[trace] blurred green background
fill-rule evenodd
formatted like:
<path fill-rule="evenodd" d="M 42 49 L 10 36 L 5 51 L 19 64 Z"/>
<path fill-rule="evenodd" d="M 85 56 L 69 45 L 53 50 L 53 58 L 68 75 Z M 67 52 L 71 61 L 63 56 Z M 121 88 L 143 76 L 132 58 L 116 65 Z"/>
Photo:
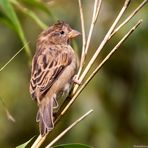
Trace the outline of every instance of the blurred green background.
<path fill-rule="evenodd" d="M 103 58 L 119 40 L 135 23 L 139 19 L 143 18 L 143 23 L 130 37 L 108 61 L 86 88 L 84 90 L 67 114 L 61 121 L 46 141 L 46 145 L 54 137 L 84 113 L 90 109 L 94 109 L 93 114 L 79 124 L 62 138 L 58 143 L 84 143 L 92 146 L 96 148 L 131 148 L 135 145 L 148 145 L 148 60 L 148 6 L 146 5 L 117 35 L 107 44 L 99 56 L 95 64 L 98 64 Z M 38 136 L 38 125 L 35 120 L 37 109 L 36 103 L 31 98 L 29 92 L 30 66 L 30 60 L 35 51 L 35 45 L 38 34 L 47 26 L 56 22 L 56 20 L 63 20 L 68 23 L 77 30 L 81 31 L 80 18 L 79 13 L 78 2 L 73 0 L 41 0 L 0 0 L 0 67 L 2 67 L 17 51 L 22 48 L 25 42 L 29 42 L 28 46 L 4 69 L 0 73 L 0 147 L 7 148 L 12 148 L 25 142 L 35 135 Z M 125 0 L 116 1 L 118 0 L 104 0 L 99 18 L 95 27 L 88 55 L 91 56 L 103 38 L 108 29 L 117 15 Z M 87 34 L 92 16 L 93 4 L 93 0 L 82 0 L 84 9 L 86 30 Z M 139 5 L 142 0 L 133 1 L 122 19 L 123 21 L 131 11 Z M 12 122 L 7 116 L 5 108 L 7 108 L 16 121 Z M 81 37 L 76 40 L 78 44 L 78 49 L 81 49 Z M 78 51 L 80 54 L 81 50 Z"/>

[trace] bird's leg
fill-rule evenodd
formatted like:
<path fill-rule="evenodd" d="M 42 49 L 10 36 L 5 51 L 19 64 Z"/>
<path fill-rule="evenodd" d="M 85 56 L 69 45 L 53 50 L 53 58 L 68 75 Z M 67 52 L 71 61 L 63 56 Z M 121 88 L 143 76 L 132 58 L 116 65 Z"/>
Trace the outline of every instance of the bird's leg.
<path fill-rule="evenodd" d="M 73 79 L 71 80 L 76 84 L 81 85 L 83 83 L 81 82 L 80 81 L 77 76 L 78 75 L 74 75 Z"/>
<path fill-rule="evenodd" d="M 37 97 L 37 102 L 39 106 L 41 104 L 41 100 Z"/>
<path fill-rule="evenodd" d="M 53 109 L 57 109 L 58 107 L 59 106 L 57 101 L 56 98 L 57 97 L 55 93 L 53 96 Z"/>

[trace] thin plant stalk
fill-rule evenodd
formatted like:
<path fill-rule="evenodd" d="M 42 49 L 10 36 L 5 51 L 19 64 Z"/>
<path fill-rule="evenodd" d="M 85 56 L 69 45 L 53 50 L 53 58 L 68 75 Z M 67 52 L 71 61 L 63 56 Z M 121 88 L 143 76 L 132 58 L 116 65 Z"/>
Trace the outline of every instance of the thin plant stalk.
<path fill-rule="evenodd" d="M 67 128 L 62 132 L 52 141 L 48 144 L 49 145 L 44 148 L 49 148 L 61 138 L 70 130 L 81 121 L 85 118 L 91 113 L 94 111 L 92 110 L 90 110 L 82 116 L 73 123 Z"/>
<path fill-rule="evenodd" d="M 92 35 L 95 24 L 98 17 L 98 13 L 99 14 L 102 2 L 102 0 L 95 0 L 94 4 L 94 8 L 93 15 L 91 23 L 89 32 L 86 44 L 85 55 L 87 54 L 89 48 L 90 42 Z"/>
<path fill-rule="evenodd" d="M 42 143 L 43 143 L 47 136 L 47 133 L 43 138 L 40 134 L 38 137 L 35 141 L 31 147 L 32 148 L 39 148 Z"/>
<path fill-rule="evenodd" d="M 126 20 L 122 22 L 112 33 L 109 38 L 110 39 L 115 33 L 119 31 L 119 29 L 120 29 L 132 19 L 137 13 L 148 1 L 148 0 L 144 0 L 131 14 L 125 19 Z"/>
<path fill-rule="evenodd" d="M 89 32 L 88 36 L 87 41 L 83 39 L 82 51 L 80 65 L 79 70 L 77 76 L 78 79 L 79 77 L 79 76 L 82 70 L 85 60 L 88 50 L 90 43 L 90 42 L 92 35 L 95 24 L 99 14 L 102 2 L 102 0 L 95 0 L 94 4 L 93 15 L 91 23 Z M 83 17 L 82 8 L 81 1 L 79 0 L 79 6 L 80 12 L 80 16 L 82 15 Z M 85 18 L 81 17 L 81 24 L 85 23 L 84 22 L 83 19 Z M 83 30 L 85 30 L 84 27 L 84 25 L 82 25 L 82 36 L 83 34 Z M 81 37 L 83 38 L 85 37 L 85 33 L 84 36 Z"/>
<path fill-rule="evenodd" d="M 107 33 L 100 45 L 91 59 L 88 64 L 81 76 L 80 79 L 80 81 L 82 81 L 90 69 L 92 65 L 96 59 L 98 55 L 108 40 L 108 39 L 110 35 L 113 31 L 120 19 L 125 11 L 129 5 L 130 0 L 126 0 L 123 7 L 122 8 L 114 22 Z"/>
<path fill-rule="evenodd" d="M 85 87 L 94 76 L 101 68 L 105 63 L 118 48 L 132 33 L 142 22 L 142 20 L 139 20 L 134 27 L 133 26 L 131 30 L 130 28 L 130 30 L 118 43 L 111 51 L 104 59 L 97 67 L 87 79 L 77 92 L 76 92 L 70 101 L 67 105 L 63 110 L 61 113 L 61 117 L 64 113 L 65 115 L 65 113 L 68 109 L 73 103 L 80 93 Z M 57 118 L 61 118 L 60 116 Z"/>
<path fill-rule="evenodd" d="M 81 83 L 89 71 L 94 62 L 98 56 L 100 52 L 101 51 L 108 40 L 108 39 L 115 28 L 120 19 L 127 8 L 128 7 L 131 0 L 126 0 L 121 10 L 115 20 L 107 33 L 104 38 L 100 45 L 96 51 L 91 59 L 87 65 L 87 66 L 84 70 L 79 79 L 80 83 Z M 78 88 L 78 84 L 77 86 L 76 84 L 73 90 L 73 94 L 75 93 Z"/>
<path fill-rule="evenodd" d="M 81 24 L 82 36 L 82 46 L 81 59 L 80 57 L 81 61 L 80 59 L 80 65 L 79 70 L 77 74 L 77 78 L 78 78 L 82 70 L 83 65 L 85 56 L 85 51 L 86 41 L 86 37 L 84 23 L 84 17 L 83 13 L 82 4 L 81 0 L 78 0 L 80 15 Z"/>
<path fill-rule="evenodd" d="M 12 59 L 13 61 L 15 57 L 25 48 L 26 44 L 28 44 L 30 43 L 26 43 L 23 47 L 12 56 L 0 69 L 0 73 L 11 61 L 12 63 Z"/>

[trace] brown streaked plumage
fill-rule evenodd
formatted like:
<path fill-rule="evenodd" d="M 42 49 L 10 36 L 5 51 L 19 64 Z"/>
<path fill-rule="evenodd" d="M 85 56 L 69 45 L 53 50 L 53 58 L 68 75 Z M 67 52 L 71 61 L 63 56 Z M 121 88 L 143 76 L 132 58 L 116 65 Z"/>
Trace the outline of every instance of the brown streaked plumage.
<path fill-rule="evenodd" d="M 58 23 L 50 27 L 45 31 L 44 31 L 40 34 L 38 39 L 37 42 L 36 52 L 33 58 L 32 63 L 32 67 L 30 85 L 30 92 L 33 99 L 36 100 L 39 108 L 36 118 L 36 121 L 39 122 L 40 132 L 42 136 L 46 134 L 48 132 L 46 131 L 50 131 L 54 128 L 53 117 L 53 109 L 58 108 L 57 97 L 60 93 L 69 92 L 73 83 L 72 80 L 74 75 L 76 74 L 78 66 L 78 59 L 75 53 L 72 48 L 69 44 L 69 39 L 75 37 L 79 35 L 79 32 L 78 32 L 74 30 L 67 24 L 63 22 L 58 22 Z"/>

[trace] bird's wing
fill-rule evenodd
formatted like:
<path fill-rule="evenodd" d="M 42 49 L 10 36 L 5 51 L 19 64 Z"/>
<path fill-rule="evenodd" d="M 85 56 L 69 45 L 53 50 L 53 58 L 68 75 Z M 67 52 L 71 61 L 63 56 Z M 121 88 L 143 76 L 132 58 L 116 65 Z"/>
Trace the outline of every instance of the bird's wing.
<path fill-rule="evenodd" d="M 71 63 L 71 59 L 68 55 L 68 53 L 64 52 L 56 52 L 55 50 L 51 49 L 49 50 L 48 48 L 47 52 L 40 52 L 40 54 L 36 54 L 33 59 L 32 66 L 32 71 L 30 83 L 30 92 L 32 96 L 32 98 L 38 100 L 38 99 L 41 100 L 41 98 L 45 93 L 51 87 L 54 82 L 59 76 L 66 66 L 70 64 Z"/>

